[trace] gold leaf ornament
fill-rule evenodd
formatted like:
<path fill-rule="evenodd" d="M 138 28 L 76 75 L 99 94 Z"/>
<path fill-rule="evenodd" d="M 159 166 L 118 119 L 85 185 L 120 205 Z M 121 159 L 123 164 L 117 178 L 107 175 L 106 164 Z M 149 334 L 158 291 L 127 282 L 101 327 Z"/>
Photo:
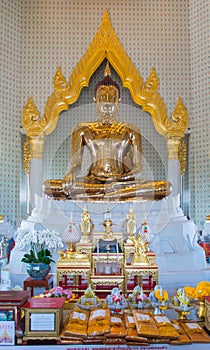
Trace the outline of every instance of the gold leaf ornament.
<path fill-rule="evenodd" d="M 64 90 L 66 89 L 68 85 L 66 79 L 62 73 L 61 67 L 58 67 L 56 73 L 54 77 L 54 89 L 60 91 L 60 90 Z"/>
<path fill-rule="evenodd" d="M 24 144 L 24 168 L 26 175 L 29 175 L 30 166 L 31 156 L 30 142 L 28 138 L 26 138 L 26 140 Z"/>
<path fill-rule="evenodd" d="M 34 97 L 30 97 L 23 111 L 22 118 L 22 124 L 26 132 L 27 137 L 28 136 L 38 136 L 43 133 L 46 126 L 47 122 L 45 115 L 43 115 L 40 119 L 39 114 L 39 113 L 34 103 L 33 98 Z"/>
<path fill-rule="evenodd" d="M 187 148 L 185 143 L 183 139 L 181 141 L 180 148 L 178 152 L 178 156 L 180 163 L 180 168 L 182 177 L 183 176 L 185 172 L 186 168 L 187 161 L 187 157 L 186 152 Z"/>
<path fill-rule="evenodd" d="M 142 91 L 145 92 L 151 92 L 149 93 L 157 91 L 159 82 L 158 81 L 158 77 L 154 68 L 152 68 L 151 72 L 146 82 L 144 84 L 143 82 Z"/>

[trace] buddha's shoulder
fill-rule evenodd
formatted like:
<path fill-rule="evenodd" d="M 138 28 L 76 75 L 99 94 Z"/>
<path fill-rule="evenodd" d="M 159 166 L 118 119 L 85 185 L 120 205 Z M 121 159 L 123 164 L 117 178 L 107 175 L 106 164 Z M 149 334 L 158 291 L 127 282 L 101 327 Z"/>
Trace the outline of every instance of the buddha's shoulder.
<path fill-rule="evenodd" d="M 128 129 L 132 131 L 136 131 L 136 132 L 140 133 L 140 130 L 138 126 L 134 124 L 128 123 L 124 123 L 126 124 Z"/>

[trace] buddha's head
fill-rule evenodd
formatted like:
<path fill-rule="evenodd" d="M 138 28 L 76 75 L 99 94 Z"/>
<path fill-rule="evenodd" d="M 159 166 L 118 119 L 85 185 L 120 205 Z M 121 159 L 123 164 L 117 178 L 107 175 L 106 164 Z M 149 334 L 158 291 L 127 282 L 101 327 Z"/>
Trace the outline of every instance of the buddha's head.
<path fill-rule="evenodd" d="M 116 82 L 111 79 L 110 75 L 111 75 L 109 66 L 108 61 L 106 67 L 104 74 L 104 78 L 96 85 L 94 93 L 94 100 L 96 103 L 96 107 L 97 111 L 101 116 L 104 120 L 109 120 L 117 114 L 118 109 L 118 105 L 120 101 L 120 90 L 119 86 Z"/>

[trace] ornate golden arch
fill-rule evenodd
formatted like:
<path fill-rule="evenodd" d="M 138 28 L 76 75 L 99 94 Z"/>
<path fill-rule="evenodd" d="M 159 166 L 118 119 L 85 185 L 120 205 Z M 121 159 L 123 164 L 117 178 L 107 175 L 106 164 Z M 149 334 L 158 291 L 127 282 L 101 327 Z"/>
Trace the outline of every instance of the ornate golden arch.
<path fill-rule="evenodd" d="M 128 88 L 135 103 L 141 106 L 143 111 L 149 112 L 152 117 L 156 131 L 167 138 L 169 158 L 173 159 L 180 157 L 182 170 L 184 170 L 184 160 L 183 151 L 185 148 L 183 142 L 184 135 L 188 125 L 188 115 L 185 106 L 179 97 L 171 119 L 167 116 L 167 110 L 164 102 L 158 91 L 158 78 L 154 67 L 145 83 L 140 74 L 124 50 L 118 38 L 115 33 L 110 21 L 107 10 L 105 10 L 102 22 L 88 49 L 76 66 L 67 82 L 59 66 L 54 77 L 54 90 L 47 100 L 43 115 L 40 117 L 32 97 L 30 97 L 23 111 L 22 118 L 22 124 L 30 141 L 31 157 L 42 158 L 44 141 L 44 136 L 50 134 L 57 126 L 59 115 L 61 111 L 68 110 L 68 106 L 76 102 L 79 97 L 82 88 L 88 86 L 90 78 L 105 58 L 109 61 L 120 77 L 122 82 L 122 86 Z"/>

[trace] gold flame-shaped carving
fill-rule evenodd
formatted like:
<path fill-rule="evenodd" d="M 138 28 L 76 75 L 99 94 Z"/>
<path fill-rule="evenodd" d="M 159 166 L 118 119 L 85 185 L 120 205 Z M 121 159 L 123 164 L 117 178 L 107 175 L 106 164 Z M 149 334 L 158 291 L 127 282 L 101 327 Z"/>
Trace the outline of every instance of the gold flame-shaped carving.
<path fill-rule="evenodd" d="M 45 115 L 43 115 L 40 119 L 39 114 L 39 113 L 34 103 L 33 98 L 34 97 L 30 97 L 23 111 L 22 118 L 22 124 L 26 131 L 26 135 L 30 137 L 31 136 L 38 136 L 43 133 L 44 133 L 47 123 L 47 119 Z"/>

